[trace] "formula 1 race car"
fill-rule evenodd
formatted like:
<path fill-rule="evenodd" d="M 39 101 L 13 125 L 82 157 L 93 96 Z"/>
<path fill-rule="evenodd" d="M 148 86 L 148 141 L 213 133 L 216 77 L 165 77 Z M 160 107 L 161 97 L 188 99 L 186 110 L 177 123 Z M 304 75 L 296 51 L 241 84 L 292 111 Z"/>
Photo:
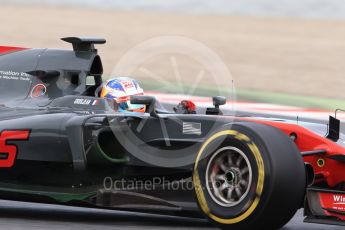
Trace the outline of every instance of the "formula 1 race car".
<path fill-rule="evenodd" d="M 73 50 L 33 49 L 10 47 L 0 47 L 0 197 L 3 199 L 152 213 L 200 218 L 206 218 L 219 227 L 225 229 L 277 229 L 285 225 L 300 207 L 305 209 L 305 222 L 345 225 L 345 138 L 340 132 L 340 121 L 332 116 L 328 125 L 255 117 L 225 116 L 219 107 L 226 103 L 226 98 L 218 96 L 213 98 L 214 107 L 208 108 L 205 114 L 179 114 L 162 109 L 153 96 L 131 96 L 131 103 L 146 105 L 146 113 L 118 113 L 116 103 L 107 99 L 98 97 L 96 90 L 102 83 L 103 64 L 94 45 L 106 43 L 104 39 L 71 37 L 62 39 L 73 44 Z"/>

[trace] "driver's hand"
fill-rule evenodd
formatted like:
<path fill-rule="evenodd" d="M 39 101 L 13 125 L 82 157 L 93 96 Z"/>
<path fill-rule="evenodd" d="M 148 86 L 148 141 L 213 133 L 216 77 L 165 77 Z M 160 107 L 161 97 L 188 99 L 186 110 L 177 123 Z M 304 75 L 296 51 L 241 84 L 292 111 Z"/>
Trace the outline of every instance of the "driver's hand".
<path fill-rule="evenodd" d="M 196 106 L 192 101 L 188 100 L 182 100 L 177 106 L 173 108 L 175 112 L 175 113 L 182 114 L 196 114 Z"/>

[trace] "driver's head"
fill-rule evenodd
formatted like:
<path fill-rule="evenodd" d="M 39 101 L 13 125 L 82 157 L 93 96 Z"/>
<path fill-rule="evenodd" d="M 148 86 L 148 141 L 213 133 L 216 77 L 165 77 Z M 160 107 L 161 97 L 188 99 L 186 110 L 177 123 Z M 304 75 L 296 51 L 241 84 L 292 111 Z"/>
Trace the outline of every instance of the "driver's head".
<path fill-rule="evenodd" d="M 126 77 L 119 77 L 117 78 L 113 78 L 107 81 L 103 87 L 102 88 L 100 95 L 101 97 L 115 100 L 119 107 L 119 111 L 141 112 L 145 112 L 147 106 L 143 105 L 134 105 L 130 103 L 130 96 L 137 95 L 144 95 L 144 92 L 142 88 L 141 88 L 136 80 Z"/>

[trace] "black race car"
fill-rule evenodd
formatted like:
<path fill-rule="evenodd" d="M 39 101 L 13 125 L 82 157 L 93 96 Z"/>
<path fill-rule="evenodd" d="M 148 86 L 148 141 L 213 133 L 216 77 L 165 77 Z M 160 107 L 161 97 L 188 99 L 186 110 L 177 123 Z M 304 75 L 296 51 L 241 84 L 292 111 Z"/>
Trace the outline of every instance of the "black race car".
<path fill-rule="evenodd" d="M 62 39 L 73 44 L 73 50 L 31 49 L 12 47 L 0 47 L 0 197 L 4 199 L 69 205 L 205 218 L 223 229 L 276 229 L 285 225 L 299 208 L 305 207 L 307 220 L 314 222 L 341 224 L 345 216 L 342 204 L 333 204 L 331 200 L 334 194 L 340 203 L 344 202 L 344 176 L 339 174 L 337 170 L 344 170 L 344 157 L 345 149 L 341 143 L 337 120 L 333 118 L 329 135 L 325 138 L 317 131 L 281 120 L 244 117 L 223 116 L 220 106 L 226 103 L 224 97 L 213 97 L 214 107 L 207 109 L 206 114 L 179 114 L 161 109 L 154 96 L 131 96 L 131 103 L 147 105 L 146 113 L 117 113 L 117 104 L 104 98 L 99 98 L 97 90 L 102 83 L 103 66 L 94 44 L 105 44 L 105 39 L 72 37 Z"/>

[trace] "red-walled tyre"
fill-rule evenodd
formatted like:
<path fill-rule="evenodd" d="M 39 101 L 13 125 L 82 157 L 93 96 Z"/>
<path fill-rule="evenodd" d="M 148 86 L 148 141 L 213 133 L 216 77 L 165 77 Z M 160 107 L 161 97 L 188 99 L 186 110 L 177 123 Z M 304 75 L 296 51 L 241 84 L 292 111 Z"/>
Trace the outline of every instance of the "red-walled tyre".
<path fill-rule="evenodd" d="M 211 222 L 223 229 L 236 230 L 259 230 L 278 229 L 287 223 L 301 206 L 303 202 L 306 186 L 305 166 L 301 155 L 292 140 L 278 129 L 269 126 L 253 123 L 246 122 L 234 124 L 210 136 L 199 151 L 194 168 L 193 177 L 197 201 L 201 210 Z"/>

